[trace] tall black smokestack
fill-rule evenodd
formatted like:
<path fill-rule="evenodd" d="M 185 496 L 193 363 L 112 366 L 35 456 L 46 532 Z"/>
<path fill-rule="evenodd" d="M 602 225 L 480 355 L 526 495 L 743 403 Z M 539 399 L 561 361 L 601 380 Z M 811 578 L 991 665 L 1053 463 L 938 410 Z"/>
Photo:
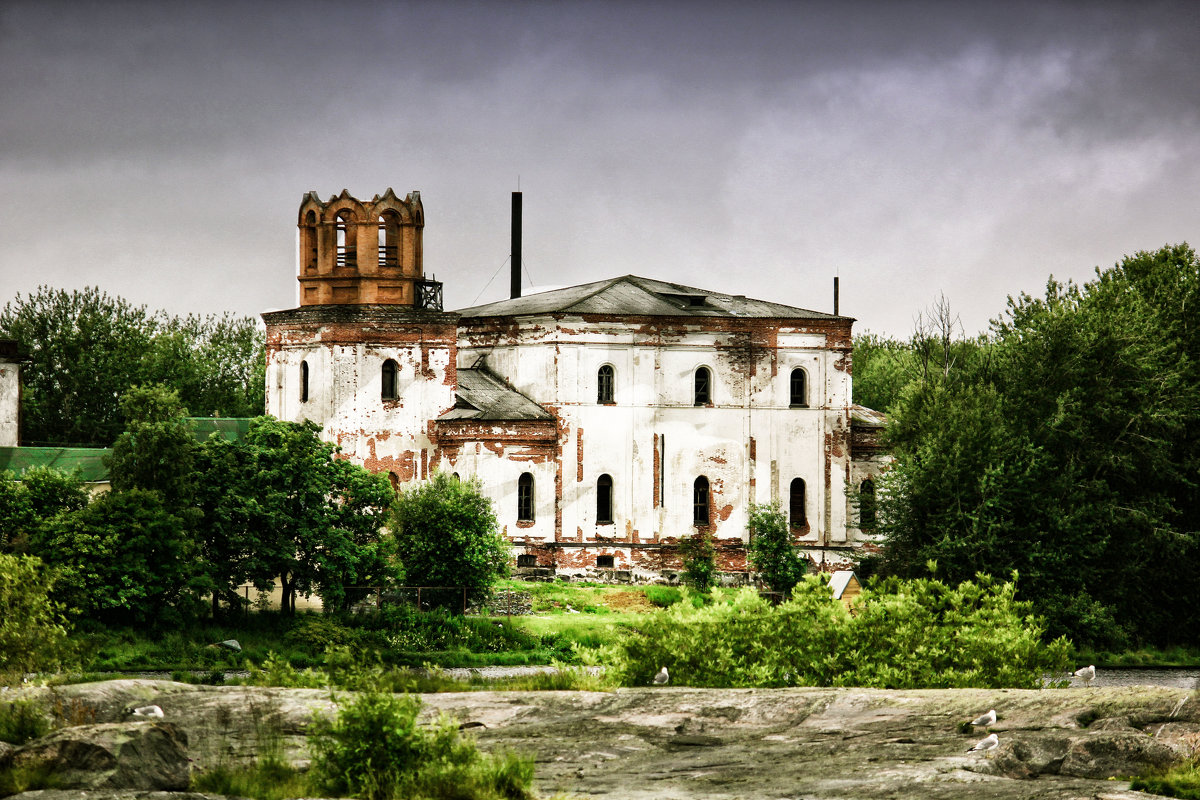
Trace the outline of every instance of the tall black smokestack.
<path fill-rule="evenodd" d="M 510 297 L 514 299 L 521 297 L 522 233 L 522 193 L 518 191 L 512 193 L 511 246 Z"/>
<path fill-rule="evenodd" d="M 833 286 L 833 313 L 835 316 L 839 314 L 839 277 L 835 275 Z"/>

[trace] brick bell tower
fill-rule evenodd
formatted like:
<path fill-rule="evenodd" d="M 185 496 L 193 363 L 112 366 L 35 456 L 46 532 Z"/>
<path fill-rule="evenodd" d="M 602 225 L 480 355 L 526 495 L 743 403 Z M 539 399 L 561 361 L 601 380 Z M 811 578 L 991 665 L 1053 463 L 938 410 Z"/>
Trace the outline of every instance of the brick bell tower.
<path fill-rule="evenodd" d="M 299 211 L 299 305 L 388 304 L 435 310 L 442 310 L 441 284 L 424 279 L 422 234 L 424 225 L 424 214 L 419 192 L 412 191 L 402 200 L 390 189 L 364 204 L 345 191 L 323 203 L 312 191 L 304 196 Z"/>
<path fill-rule="evenodd" d="M 299 209 L 298 308 L 263 313 L 267 336 L 266 413 L 283 420 L 319 422 L 323 438 L 341 446 L 343 454 L 375 471 L 388 473 L 396 486 L 426 477 L 437 452 L 428 434 L 430 421 L 455 406 L 458 315 L 442 311 L 442 283 L 424 277 L 422 239 L 424 213 L 419 192 L 413 191 L 402 200 L 390 189 L 365 203 L 344 191 L 323 203 L 313 191 L 303 196 Z"/>

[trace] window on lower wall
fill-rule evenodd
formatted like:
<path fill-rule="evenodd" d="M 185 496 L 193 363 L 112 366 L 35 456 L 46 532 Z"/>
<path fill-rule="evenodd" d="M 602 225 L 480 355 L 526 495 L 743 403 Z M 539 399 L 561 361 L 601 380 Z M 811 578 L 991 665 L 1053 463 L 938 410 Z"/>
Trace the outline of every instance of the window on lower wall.
<path fill-rule="evenodd" d="M 709 525 L 709 482 L 705 476 L 700 476 L 695 480 L 693 490 L 693 516 L 695 525 Z"/>
<path fill-rule="evenodd" d="M 874 482 L 870 479 L 866 479 L 860 484 L 859 512 L 860 520 L 859 527 L 863 530 L 869 530 L 874 529 L 876 522 L 876 490 Z"/>
<path fill-rule="evenodd" d="M 806 511 L 806 489 L 804 479 L 796 478 L 791 481 L 789 499 L 789 523 L 791 527 L 802 527 L 807 524 Z"/>
<path fill-rule="evenodd" d="M 613 522 L 613 482 L 611 476 L 605 474 L 600 476 L 597 482 L 597 509 L 596 520 L 598 524 L 609 524 Z"/>
<path fill-rule="evenodd" d="M 614 567 L 614 556 L 610 555 L 600 555 L 596 557 L 596 567 L 603 569 L 610 569 Z"/>
<path fill-rule="evenodd" d="M 521 568 L 530 567 L 537 567 L 537 559 L 536 555 L 528 554 L 522 554 L 517 556 L 517 567 Z"/>
<path fill-rule="evenodd" d="M 518 496 L 517 501 L 518 521 L 534 521 L 534 481 L 531 473 L 526 472 L 521 475 L 518 481 Z"/>

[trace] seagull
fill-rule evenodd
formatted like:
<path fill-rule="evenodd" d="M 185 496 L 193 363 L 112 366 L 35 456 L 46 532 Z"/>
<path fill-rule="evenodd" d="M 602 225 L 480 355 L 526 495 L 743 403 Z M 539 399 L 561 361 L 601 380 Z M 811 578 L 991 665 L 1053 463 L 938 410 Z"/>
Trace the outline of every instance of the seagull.
<path fill-rule="evenodd" d="M 157 705 L 150 705 L 148 706 L 140 707 L 133 709 L 132 714 L 136 716 L 163 718 L 164 714 L 163 710 Z"/>
<path fill-rule="evenodd" d="M 986 752 L 995 749 L 999 746 L 998 737 L 994 732 L 977 743 L 966 752 L 971 752 L 975 751 Z"/>
<path fill-rule="evenodd" d="M 1094 665 L 1089 665 L 1088 667 L 1080 669 L 1074 672 L 1074 676 L 1083 680 L 1086 688 L 1095 679 L 1096 673 Z"/>
<path fill-rule="evenodd" d="M 653 683 L 656 685 L 664 685 L 668 683 L 669 677 L 667 668 L 664 665 L 660 670 L 653 678 Z"/>
<path fill-rule="evenodd" d="M 973 720 L 970 724 L 973 726 L 981 726 L 986 727 L 995 724 L 997 717 L 995 709 L 991 709 L 986 713 Z"/>

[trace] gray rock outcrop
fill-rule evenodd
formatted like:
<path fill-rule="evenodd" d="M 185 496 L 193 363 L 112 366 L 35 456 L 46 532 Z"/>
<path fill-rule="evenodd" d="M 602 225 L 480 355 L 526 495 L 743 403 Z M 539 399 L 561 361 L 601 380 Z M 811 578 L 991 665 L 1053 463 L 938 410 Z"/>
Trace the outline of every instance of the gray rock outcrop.
<path fill-rule="evenodd" d="M 850 689 L 709 690 L 670 686 L 602 692 L 478 692 L 423 695 L 425 717 L 449 713 L 489 752 L 515 751 L 536 761 L 536 787 L 544 796 L 561 792 L 573 797 L 763 799 L 791 798 L 1050 798 L 1135 798 L 1122 780 L 1179 758 L 1186 740 L 1200 734 L 1200 701 L 1184 690 L 1143 687 L 1079 690 L 945 690 L 899 691 Z M 122 721 L 131 707 L 157 704 L 185 736 L 194 770 L 237 765 L 268 749 L 302 767 L 307 764 L 306 731 L 314 713 L 332 713 L 336 704 L 329 691 L 198 686 L 159 681 L 130 680 L 57 687 L 54 704 L 88 709 L 99 724 Z M 1001 718 L 987 730 L 963 731 L 961 723 L 994 706 Z M 988 754 L 965 752 L 988 731 L 998 734 L 1000 745 Z M 51 708 L 49 690 L 38 690 Z"/>

